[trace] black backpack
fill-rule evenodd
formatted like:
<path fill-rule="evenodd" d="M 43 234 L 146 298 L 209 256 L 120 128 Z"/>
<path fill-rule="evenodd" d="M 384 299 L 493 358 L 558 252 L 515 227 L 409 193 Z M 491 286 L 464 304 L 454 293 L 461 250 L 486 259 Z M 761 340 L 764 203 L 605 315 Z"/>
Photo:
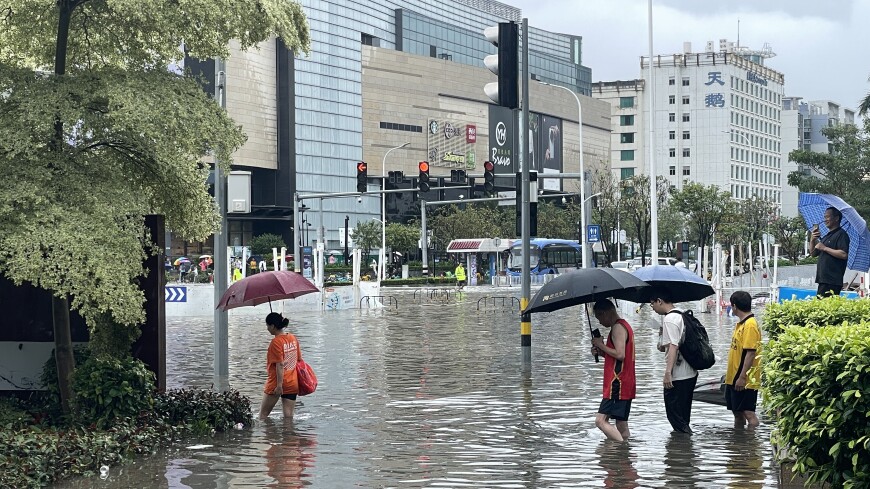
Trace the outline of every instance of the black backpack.
<path fill-rule="evenodd" d="M 705 328 L 695 316 L 691 310 L 687 310 L 682 312 L 674 310 L 672 313 L 680 313 L 683 319 L 684 327 L 684 333 L 683 340 L 679 346 L 679 350 L 684 359 L 688 362 L 690 366 L 696 370 L 703 370 L 708 369 L 715 364 L 715 356 L 713 351 Z"/>

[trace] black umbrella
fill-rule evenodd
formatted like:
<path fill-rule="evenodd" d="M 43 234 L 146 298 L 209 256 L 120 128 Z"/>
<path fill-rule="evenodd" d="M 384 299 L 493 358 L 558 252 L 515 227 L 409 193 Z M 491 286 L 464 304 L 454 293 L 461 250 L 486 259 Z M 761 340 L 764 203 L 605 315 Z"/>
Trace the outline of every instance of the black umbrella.
<path fill-rule="evenodd" d="M 549 312 L 572 306 L 596 301 L 600 299 L 611 298 L 639 302 L 644 300 L 644 291 L 650 285 L 629 273 L 618 269 L 608 268 L 588 268 L 569 271 L 559 276 L 543 286 L 535 295 L 523 313 Z"/>
<path fill-rule="evenodd" d="M 656 291 L 663 290 L 667 292 L 673 302 L 683 302 L 701 300 L 715 294 L 715 290 L 706 280 L 683 267 L 678 267 L 670 265 L 652 265 L 634 270 L 633 275 L 652 286 L 642 294 L 640 302 L 646 302 L 650 299 L 650 295 Z"/>

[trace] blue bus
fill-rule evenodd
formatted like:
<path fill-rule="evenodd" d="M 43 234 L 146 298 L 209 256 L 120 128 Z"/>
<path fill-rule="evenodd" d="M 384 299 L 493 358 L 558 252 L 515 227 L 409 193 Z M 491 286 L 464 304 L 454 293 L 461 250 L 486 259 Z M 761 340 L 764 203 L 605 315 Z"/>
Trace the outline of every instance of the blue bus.
<path fill-rule="evenodd" d="M 540 275 L 560 273 L 573 269 L 582 268 L 582 253 L 581 246 L 575 241 L 560 239 L 545 239 L 541 238 L 530 240 L 530 275 Z M 510 256 L 508 262 L 508 273 L 517 276 L 521 274 L 522 266 L 522 242 L 519 240 L 510 247 Z"/>

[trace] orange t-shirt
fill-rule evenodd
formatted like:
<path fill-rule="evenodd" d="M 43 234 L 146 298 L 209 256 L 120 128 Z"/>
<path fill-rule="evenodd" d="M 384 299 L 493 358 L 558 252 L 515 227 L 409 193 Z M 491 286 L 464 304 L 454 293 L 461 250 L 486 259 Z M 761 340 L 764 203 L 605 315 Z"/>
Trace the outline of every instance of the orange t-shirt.
<path fill-rule="evenodd" d="M 294 394 L 298 393 L 298 385 L 296 369 L 297 361 L 301 359 L 301 350 L 297 338 L 291 334 L 282 334 L 274 337 L 270 343 L 267 354 L 267 380 L 264 389 L 265 394 L 272 394 L 277 386 L 277 375 L 275 365 L 283 365 L 283 394 Z"/>

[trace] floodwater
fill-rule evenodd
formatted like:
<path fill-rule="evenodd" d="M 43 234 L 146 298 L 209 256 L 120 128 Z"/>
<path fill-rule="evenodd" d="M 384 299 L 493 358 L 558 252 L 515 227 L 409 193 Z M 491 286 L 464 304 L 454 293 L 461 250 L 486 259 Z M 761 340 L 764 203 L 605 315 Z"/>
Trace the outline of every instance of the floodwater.
<path fill-rule="evenodd" d="M 523 369 L 518 314 L 488 304 L 478 311 L 478 300 L 487 295 L 505 295 L 502 289 L 460 295 L 414 298 L 412 290 L 396 291 L 397 310 L 349 310 L 290 315 L 292 331 L 299 337 L 305 360 L 313 366 L 319 378 L 318 391 L 297 403 L 295 423 L 283 424 L 278 406 L 269 421 L 211 438 L 183 440 L 153 456 L 110 468 L 106 479 L 95 477 L 64 482 L 58 487 L 165 488 L 259 487 L 371 488 L 394 487 L 457 487 L 770 488 L 777 487 L 777 470 L 769 440 L 771 426 L 761 412 L 762 424 L 757 430 L 734 429 L 732 415 L 721 406 L 695 402 L 692 415 L 693 436 L 672 434 L 661 403 L 663 355 L 655 349 L 658 316 L 645 306 L 638 314 L 633 304 L 621 303 L 624 314 L 636 331 L 638 394 L 630 415 L 631 440 L 623 444 L 607 441 L 593 423 L 601 396 L 602 366 L 589 353 L 589 332 L 579 307 L 534 316 L 531 369 Z M 210 387 L 212 380 L 212 322 L 209 318 L 175 319 L 167 325 L 167 381 L 169 388 Z M 265 352 L 269 339 L 262 317 L 238 317 L 230 319 L 230 385 L 250 397 L 256 411 L 263 394 Z M 734 318 L 699 313 L 719 357 L 716 367 L 701 374 L 700 382 L 723 375 Z"/>

